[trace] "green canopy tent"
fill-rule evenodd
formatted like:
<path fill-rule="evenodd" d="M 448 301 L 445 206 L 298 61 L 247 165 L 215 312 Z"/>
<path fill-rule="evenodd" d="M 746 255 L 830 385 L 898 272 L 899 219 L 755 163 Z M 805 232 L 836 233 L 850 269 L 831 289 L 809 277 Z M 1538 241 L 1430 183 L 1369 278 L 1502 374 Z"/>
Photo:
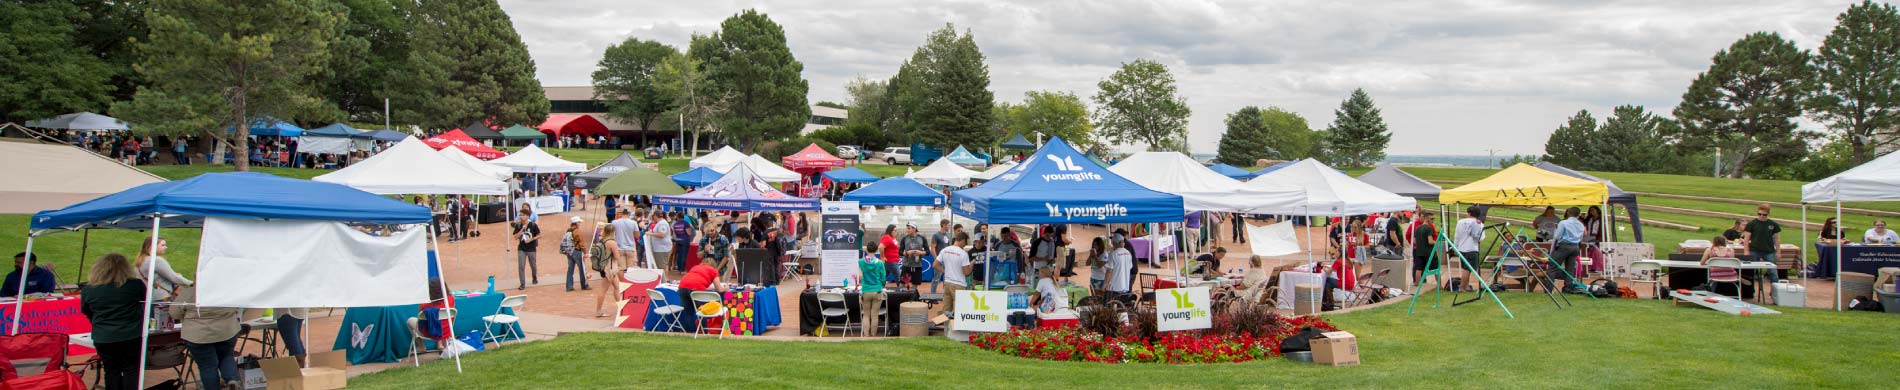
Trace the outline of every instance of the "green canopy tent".
<path fill-rule="evenodd" d="M 594 192 L 603 195 L 684 195 L 687 191 L 674 182 L 671 178 L 655 170 L 643 168 L 630 168 L 598 185 Z"/>
<path fill-rule="evenodd" d="M 543 140 L 548 136 L 536 129 L 520 125 L 515 125 L 502 130 L 500 133 L 504 139 L 509 141 L 520 140 L 527 140 L 531 142 L 534 140 Z"/>

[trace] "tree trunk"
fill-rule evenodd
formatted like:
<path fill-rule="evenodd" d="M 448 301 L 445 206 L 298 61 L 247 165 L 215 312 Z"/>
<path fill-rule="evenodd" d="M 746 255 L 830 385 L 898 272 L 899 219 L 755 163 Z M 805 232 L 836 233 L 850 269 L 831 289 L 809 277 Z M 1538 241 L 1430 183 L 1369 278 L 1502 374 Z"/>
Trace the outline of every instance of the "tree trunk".
<path fill-rule="evenodd" d="M 1738 152 L 1737 157 L 1732 165 L 1728 167 L 1729 171 L 1726 177 L 1733 178 L 1742 178 L 1746 164 L 1751 154 L 1748 150 L 1745 149 Z"/>
<path fill-rule="evenodd" d="M 234 130 L 235 145 L 233 153 L 235 160 L 235 170 L 241 172 L 248 172 L 250 162 L 248 154 L 249 148 L 248 138 L 249 134 L 249 121 L 247 120 L 245 95 L 240 92 L 233 98 L 233 112 L 235 119 Z"/>

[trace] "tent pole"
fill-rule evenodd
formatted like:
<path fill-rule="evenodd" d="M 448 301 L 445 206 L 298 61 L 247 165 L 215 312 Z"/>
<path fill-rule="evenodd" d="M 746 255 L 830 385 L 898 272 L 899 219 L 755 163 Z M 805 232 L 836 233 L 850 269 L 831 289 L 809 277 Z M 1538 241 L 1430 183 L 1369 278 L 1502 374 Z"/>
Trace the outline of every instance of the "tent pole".
<path fill-rule="evenodd" d="M 152 299 L 155 284 L 156 272 L 155 262 L 147 261 L 145 283 L 145 293 L 142 305 L 143 313 L 141 317 L 139 359 L 137 367 L 141 368 L 139 372 L 138 389 L 145 389 L 145 376 L 142 368 L 146 366 L 151 329 Z M 155 242 L 159 239 L 162 219 L 162 215 L 154 215 L 153 220 L 151 242 L 148 259 L 157 257 L 158 246 Z"/>
<path fill-rule="evenodd" d="M 10 335 L 16 335 L 23 333 L 21 327 L 21 320 L 25 295 L 26 281 L 30 275 L 29 268 L 31 265 L 31 261 L 22 261 L 20 271 L 20 278 L 17 282 L 19 288 L 14 297 L 16 298 L 13 310 L 11 329 Z M 27 260 L 31 259 L 35 235 L 30 233 L 28 234 L 24 253 Z"/>
<path fill-rule="evenodd" d="M 1808 239 L 1806 226 L 1808 222 L 1808 204 L 1804 201 L 1801 205 L 1802 209 L 1802 222 L 1801 226 L 1802 230 L 1802 242 L 1799 253 L 1799 260 L 1797 264 L 1802 265 L 1802 268 L 1806 268 L 1806 250 L 1808 246 Z M 1800 269 L 1794 269 L 1790 271 L 1800 273 L 1802 277 L 1802 281 L 1801 285 L 1805 288 L 1807 274 Z M 1805 308 L 1805 301 L 1803 305 Z"/>
<path fill-rule="evenodd" d="M 1837 239 L 1836 252 L 1837 250 L 1835 265 L 1835 293 L 1834 295 L 1835 307 L 1837 311 L 1842 310 L 1842 301 L 1841 292 L 1842 288 L 1840 275 L 1841 271 L 1841 265 L 1844 261 L 1845 234 L 1837 233 Z M 1845 230 L 1840 228 L 1841 221 L 1841 203 L 1837 194 L 1836 199 L 1836 226 L 1837 230 Z"/>
<path fill-rule="evenodd" d="M 82 231 L 82 246 L 79 258 L 79 264 L 78 271 L 74 272 L 75 280 L 76 285 L 84 280 L 82 274 L 84 273 L 86 260 L 86 255 L 89 248 L 89 239 L 90 229 L 86 229 Z"/>
<path fill-rule="evenodd" d="M 446 268 L 441 260 L 442 254 L 435 234 L 431 231 L 428 235 L 430 243 L 429 246 L 436 250 L 436 255 L 433 260 L 438 268 L 438 277 L 441 281 L 436 284 L 444 300 L 444 307 L 451 307 L 446 303 L 450 302 L 450 296 L 446 286 L 447 282 L 446 273 Z M 449 339 L 442 341 L 444 350 L 447 350 L 447 343 L 455 341 L 454 318 L 451 318 L 447 327 Z M 459 353 L 454 358 L 458 373 L 463 373 L 462 364 Z M 425 223 L 424 228 L 428 227 Z"/>

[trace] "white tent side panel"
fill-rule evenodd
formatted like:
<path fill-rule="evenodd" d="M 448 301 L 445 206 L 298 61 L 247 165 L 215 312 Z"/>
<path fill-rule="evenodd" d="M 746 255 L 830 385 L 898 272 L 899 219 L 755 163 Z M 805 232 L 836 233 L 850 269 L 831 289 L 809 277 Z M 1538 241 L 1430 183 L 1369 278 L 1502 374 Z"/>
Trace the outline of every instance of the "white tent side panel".
<path fill-rule="evenodd" d="M 427 281 L 426 228 L 413 228 L 386 236 L 374 236 L 339 222 L 291 220 L 255 220 L 212 217 L 205 220 L 199 258 L 199 304 L 216 307 L 268 308 L 279 307 L 356 307 L 416 304 L 428 301 Z"/>

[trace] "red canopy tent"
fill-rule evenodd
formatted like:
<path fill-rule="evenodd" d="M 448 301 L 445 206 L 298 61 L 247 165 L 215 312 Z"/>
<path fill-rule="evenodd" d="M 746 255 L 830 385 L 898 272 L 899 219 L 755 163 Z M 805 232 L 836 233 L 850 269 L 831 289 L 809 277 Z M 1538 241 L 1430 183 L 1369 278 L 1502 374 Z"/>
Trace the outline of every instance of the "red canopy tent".
<path fill-rule="evenodd" d="M 424 140 L 425 144 L 437 150 L 452 146 L 456 147 L 469 155 L 480 159 L 487 160 L 503 157 L 507 154 L 476 141 L 461 130 L 457 129 Z"/>
<path fill-rule="evenodd" d="M 792 186 L 799 195 L 805 197 L 813 197 L 819 194 L 825 186 L 823 181 L 819 180 L 819 175 L 829 169 L 845 166 L 844 160 L 831 154 L 815 143 L 809 145 L 800 151 L 784 157 L 782 161 L 783 165 L 804 175 L 805 179 Z"/>
<path fill-rule="evenodd" d="M 585 136 L 604 135 L 608 134 L 608 129 L 602 122 L 590 115 L 584 114 L 550 114 L 545 122 L 537 126 L 537 129 L 544 133 L 557 136 L 576 134 Z"/>

